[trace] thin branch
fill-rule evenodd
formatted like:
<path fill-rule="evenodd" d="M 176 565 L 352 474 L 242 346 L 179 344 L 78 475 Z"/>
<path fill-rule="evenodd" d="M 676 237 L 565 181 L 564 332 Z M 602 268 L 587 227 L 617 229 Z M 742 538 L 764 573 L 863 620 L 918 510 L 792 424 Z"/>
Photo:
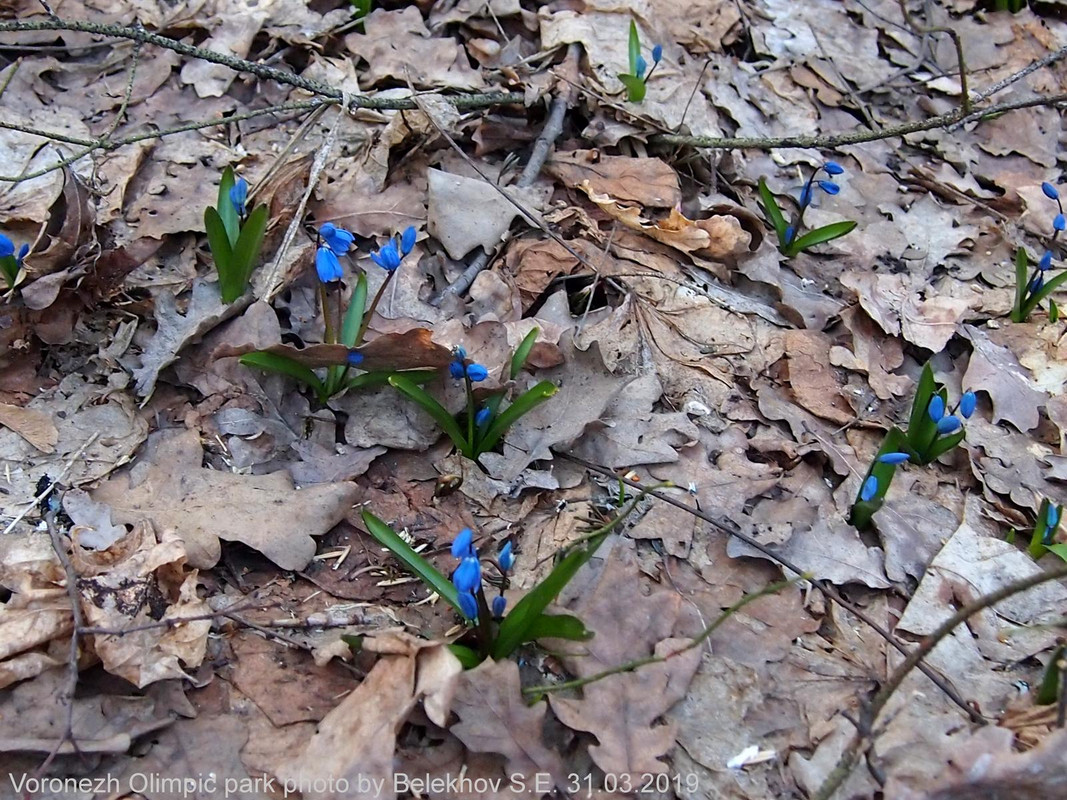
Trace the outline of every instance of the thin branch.
<path fill-rule="evenodd" d="M 557 455 L 589 469 L 643 491 L 669 504 L 686 511 L 729 535 L 739 539 L 797 575 L 803 574 L 804 570 L 787 559 L 775 553 L 762 543 L 698 509 L 660 492 L 646 489 L 639 484 L 615 473 L 608 469 L 568 453 L 557 451 Z M 845 599 L 833 584 L 823 579 L 814 579 L 810 582 L 832 601 L 843 607 L 867 625 L 902 654 L 906 656 L 910 653 L 900 641 L 857 606 Z M 918 667 L 947 697 L 966 713 L 973 723 L 983 725 L 987 723 L 986 719 L 966 702 L 944 679 L 928 666 L 920 663 Z"/>
<path fill-rule="evenodd" d="M 899 7 L 906 22 L 915 32 L 925 35 L 933 33 L 944 33 L 950 36 L 953 41 L 956 50 L 961 87 L 961 95 L 960 112 L 963 117 L 970 113 L 971 103 L 969 92 L 966 65 L 962 43 L 958 33 L 954 29 L 947 27 L 925 27 L 920 25 L 911 15 L 906 6 L 906 0 L 899 0 Z"/>
<path fill-rule="evenodd" d="M 862 713 L 855 736 L 815 796 L 815 800 L 828 800 L 847 778 L 858 759 L 859 750 L 865 738 L 869 736 L 879 715 L 892 696 L 913 669 L 922 665 L 922 661 L 936 646 L 958 626 L 975 614 L 1020 593 L 1049 581 L 1067 578 L 1067 563 L 1053 570 L 1036 574 L 1004 586 L 966 605 L 946 620 L 914 650 L 887 680 Z"/>

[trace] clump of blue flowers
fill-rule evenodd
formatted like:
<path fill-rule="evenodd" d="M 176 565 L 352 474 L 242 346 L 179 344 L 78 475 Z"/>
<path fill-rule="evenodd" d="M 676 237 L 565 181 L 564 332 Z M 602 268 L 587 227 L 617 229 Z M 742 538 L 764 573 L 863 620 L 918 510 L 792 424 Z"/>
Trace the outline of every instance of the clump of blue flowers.
<path fill-rule="evenodd" d="M 520 395 L 506 408 L 501 407 L 509 392 L 509 386 L 494 390 L 475 389 L 475 384 L 488 380 L 489 371 L 484 365 L 473 362 L 462 345 L 453 348 L 453 356 L 448 368 L 453 380 L 464 382 L 466 406 L 459 415 L 454 416 L 426 391 L 400 375 L 389 378 L 389 383 L 417 403 L 435 419 L 462 455 L 476 461 L 480 455 L 494 449 L 514 422 L 556 393 L 559 388 L 549 381 L 541 381 Z M 512 356 L 510 367 L 510 383 L 514 383 L 519 376 L 535 343 L 539 330 L 534 328 L 523 340 Z"/>
<path fill-rule="evenodd" d="M 662 45 L 657 44 L 652 49 L 651 53 L 653 61 L 652 70 L 648 69 L 647 61 L 642 54 L 639 33 L 635 22 L 631 20 L 630 24 L 628 46 L 629 72 L 617 74 L 620 80 L 626 88 L 628 101 L 636 103 L 642 101 L 646 94 L 648 81 L 662 59 L 663 53 Z"/>
<path fill-rule="evenodd" d="M 235 179 L 232 168 L 227 167 L 220 182 L 216 206 L 205 208 L 204 221 L 209 245 L 219 278 L 220 295 L 224 303 L 232 303 L 246 292 L 252 271 L 258 261 L 268 221 L 268 209 L 262 203 L 250 212 L 248 208 L 249 185 L 244 178 Z"/>
<path fill-rule="evenodd" d="M 817 189 L 829 195 L 838 195 L 841 186 L 833 180 L 844 173 L 844 168 L 835 161 L 826 161 L 811 173 L 801 189 L 796 204 L 796 210 L 788 221 L 774 195 L 767 186 L 765 179 L 761 178 L 758 185 L 765 218 L 775 230 L 778 240 L 778 250 L 787 257 L 792 257 L 814 246 L 842 237 L 854 229 L 857 223 L 849 220 L 832 223 L 803 233 L 805 211 L 812 205 Z M 823 173 L 825 178 L 818 177 Z"/>
<path fill-rule="evenodd" d="M 906 433 L 895 427 L 891 428 L 863 479 L 851 509 L 849 521 L 858 528 L 866 529 L 870 527 L 873 516 L 881 507 L 897 468 L 906 464 L 927 465 L 960 444 L 965 437 L 964 421 L 973 415 L 977 407 L 977 395 L 971 390 L 964 391 L 954 409 L 948 410 L 948 395 L 946 387 L 935 379 L 930 364 L 925 364 L 918 382 Z"/>
<path fill-rule="evenodd" d="M 1031 271 L 1030 266 L 1031 261 L 1025 249 L 1021 247 L 1017 249 L 1015 264 L 1016 291 L 1010 319 L 1014 322 L 1024 322 L 1043 300 L 1048 300 L 1048 319 L 1053 322 L 1059 319 L 1059 308 L 1050 295 L 1067 280 L 1067 271 L 1060 267 L 1060 273 L 1053 276 L 1056 242 L 1067 227 L 1067 222 L 1059 190 L 1050 182 L 1042 182 L 1042 190 L 1045 196 L 1057 204 L 1057 212 L 1052 219 L 1052 233 L 1045 251 Z"/>
<path fill-rule="evenodd" d="M 0 273 L 2 273 L 8 288 L 13 288 L 23 265 L 24 260 L 30 249 L 30 245 L 25 243 L 16 251 L 14 242 L 4 234 L 0 234 Z"/>
<path fill-rule="evenodd" d="M 473 544 L 473 533 L 470 528 L 465 528 L 454 540 L 451 551 L 453 557 L 460 559 L 460 563 L 453 572 L 452 581 L 457 590 L 460 611 L 467 620 L 476 623 L 481 616 L 489 615 L 496 620 L 502 619 L 506 608 L 506 600 L 504 593 L 508 586 L 508 576 L 515 560 L 510 541 L 502 548 L 494 564 L 500 576 L 498 591 L 491 604 L 487 604 L 482 579 L 482 565 L 477 551 Z"/>

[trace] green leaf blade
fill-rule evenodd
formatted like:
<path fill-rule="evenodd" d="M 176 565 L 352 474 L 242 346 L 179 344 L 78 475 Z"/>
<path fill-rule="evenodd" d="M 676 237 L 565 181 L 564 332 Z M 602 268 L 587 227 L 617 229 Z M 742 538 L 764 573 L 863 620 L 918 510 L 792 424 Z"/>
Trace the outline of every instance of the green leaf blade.
<path fill-rule="evenodd" d="M 500 439 L 517 420 L 537 406 L 557 393 L 559 388 L 550 381 L 541 381 L 515 400 L 510 406 L 497 416 L 478 444 L 479 453 L 493 449 Z"/>
<path fill-rule="evenodd" d="M 240 220 L 236 210 L 230 200 L 229 194 L 235 183 L 235 177 L 232 167 L 227 167 L 224 171 L 220 182 L 216 208 L 225 230 L 228 241 L 231 247 L 235 246 L 240 232 Z"/>
<path fill-rule="evenodd" d="M 767 185 L 765 179 L 761 177 L 758 183 L 758 189 L 767 219 L 773 226 L 777 235 L 780 247 L 786 247 L 785 237 L 788 225 L 774 196 Z"/>
<path fill-rule="evenodd" d="M 233 302 L 225 299 L 233 294 L 234 273 L 232 248 L 222 220 L 215 208 L 207 207 L 204 214 L 204 222 L 210 248 L 219 280 L 220 293 L 225 303 Z"/>
<path fill-rule="evenodd" d="M 291 377 L 309 386 L 320 396 L 324 393 L 324 384 L 312 370 L 296 360 L 278 354 L 265 351 L 255 351 L 241 356 L 239 362 L 244 365 Z"/>
<path fill-rule="evenodd" d="M 361 273 L 352 292 L 342 325 L 341 338 L 341 343 L 348 347 L 355 347 L 359 344 L 356 340 L 361 329 L 365 311 L 368 293 L 368 281 L 365 273 Z"/>
<path fill-rule="evenodd" d="M 526 335 L 512 356 L 510 367 L 510 376 L 511 380 L 515 380 L 524 366 L 535 343 L 541 329 L 535 327 Z"/>
<path fill-rule="evenodd" d="M 242 226 L 237 243 L 234 248 L 234 267 L 240 278 L 240 293 L 242 294 L 247 286 L 251 274 L 257 262 L 262 245 L 268 220 L 268 211 L 266 205 L 258 205 Z"/>
<path fill-rule="evenodd" d="M 411 572 L 462 614 L 458 599 L 458 591 L 453 583 L 424 558 L 413 550 L 390 526 L 365 509 L 361 515 L 365 525 L 372 536 L 385 547 Z"/>
<path fill-rule="evenodd" d="M 814 229 L 802 235 L 792 243 L 791 248 L 794 252 L 799 252 L 812 247 L 841 237 L 852 231 L 857 225 L 856 221 L 845 220 Z"/>
<path fill-rule="evenodd" d="M 633 75 L 619 74 L 618 77 L 627 89 L 627 98 L 629 102 L 636 103 L 642 102 L 646 94 L 646 86 L 644 80 Z"/>
<path fill-rule="evenodd" d="M 399 374 L 394 374 L 388 378 L 388 383 L 410 399 L 415 402 L 433 418 L 461 452 L 468 457 L 473 457 L 469 442 L 450 413 L 424 390 L 409 379 Z"/>

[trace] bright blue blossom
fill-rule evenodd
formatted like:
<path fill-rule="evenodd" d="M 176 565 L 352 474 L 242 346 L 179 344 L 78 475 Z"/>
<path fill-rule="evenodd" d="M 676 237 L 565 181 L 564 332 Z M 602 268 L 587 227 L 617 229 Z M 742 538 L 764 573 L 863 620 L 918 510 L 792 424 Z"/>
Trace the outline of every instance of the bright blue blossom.
<path fill-rule="evenodd" d="M 473 382 L 480 382 L 486 380 L 488 376 L 488 371 L 483 365 L 477 364 L 471 364 L 466 367 L 466 375 L 469 380 Z"/>
<path fill-rule="evenodd" d="M 840 186 L 832 181 L 826 180 L 819 180 L 818 184 L 822 190 L 831 195 L 837 195 L 840 191 Z"/>
<path fill-rule="evenodd" d="M 799 203 L 801 207 L 806 207 L 811 204 L 813 194 L 810 182 L 805 184 L 800 193 L 799 198 Z"/>
<path fill-rule="evenodd" d="M 653 47 L 652 51 L 652 55 L 654 63 L 658 63 L 662 60 L 663 50 L 662 45 L 658 44 Z"/>
<path fill-rule="evenodd" d="M 491 411 L 489 407 L 483 406 L 475 415 L 475 424 L 480 427 L 488 423 L 491 416 Z"/>
<path fill-rule="evenodd" d="M 840 175 L 844 172 L 844 168 L 841 165 L 834 161 L 828 161 L 822 166 L 826 173 L 832 176 Z"/>
<path fill-rule="evenodd" d="M 1053 529 L 1058 525 L 1060 514 L 1060 508 L 1050 503 L 1047 510 L 1046 517 L 1046 524 L 1048 528 Z"/>
<path fill-rule="evenodd" d="M 506 572 L 510 570 L 514 564 L 515 558 L 512 547 L 512 543 L 508 541 L 501 550 L 498 556 L 498 562 L 502 570 Z"/>
<path fill-rule="evenodd" d="M 911 458 L 907 453 L 899 452 L 891 452 L 880 455 L 877 459 L 877 462 L 896 465 L 907 461 Z"/>
<path fill-rule="evenodd" d="M 932 396 L 928 406 L 928 414 L 931 420 L 936 423 L 941 420 L 945 413 L 945 405 L 944 401 L 940 395 L 936 394 Z"/>
<path fill-rule="evenodd" d="M 1035 294 L 1043 288 L 1044 284 L 1044 280 L 1043 276 L 1039 274 L 1031 281 L 1028 287 L 1030 293 Z"/>
<path fill-rule="evenodd" d="M 1055 215 L 1053 222 L 1053 228 L 1057 231 L 1064 231 L 1067 227 L 1067 217 L 1062 213 Z"/>
<path fill-rule="evenodd" d="M 454 360 L 449 365 L 449 369 L 451 377 L 456 380 L 459 380 L 463 378 L 465 374 L 465 367 L 462 361 Z"/>
<path fill-rule="evenodd" d="M 476 556 L 469 556 L 463 558 L 453 574 L 452 581 L 460 592 L 476 592 L 481 585 L 481 568 L 479 560 Z"/>
<path fill-rule="evenodd" d="M 390 272 L 395 271 L 399 266 L 402 258 L 396 244 L 395 239 L 390 239 L 388 243 L 381 247 L 379 251 L 370 253 L 371 259 L 379 266 Z"/>
<path fill-rule="evenodd" d="M 790 225 L 786 228 L 785 235 L 786 245 L 792 242 L 795 236 L 796 230 L 794 226 Z"/>
<path fill-rule="evenodd" d="M 492 613 L 495 619 L 502 617 L 506 608 L 506 598 L 503 596 L 496 596 L 492 602 Z"/>
<path fill-rule="evenodd" d="M 322 239 L 327 247 L 339 256 L 347 254 L 351 248 L 355 239 L 354 234 L 344 229 L 336 227 L 333 223 L 328 222 L 321 226 L 319 230 L 319 235 Z"/>
<path fill-rule="evenodd" d="M 404 230 L 401 236 L 401 256 L 403 257 L 408 255 L 413 249 L 416 239 L 416 230 L 414 226 L 410 226 Z"/>
<path fill-rule="evenodd" d="M 8 257 L 14 254 L 15 250 L 14 242 L 10 238 L 3 234 L 0 234 L 0 258 Z"/>
<path fill-rule="evenodd" d="M 342 269 L 336 254 L 328 247 L 324 246 L 320 246 L 316 253 L 316 269 L 320 280 L 324 283 L 329 283 L 337 281 L 341 279 L 343 275 Z"/>
<path fill-rule="evenodd" d="M 870 475 L 865 481 L 861 489 L 860 496 L 861 501 L 868 502 L 877 494 L 879 488 L 879 484 L 877 479 L 874 475 Z"/>
<path fill-rule="evenodd" d="M 452 545 L 451 550 L 452 556 L 459 559 L 476 555 L 473 546 L 473 531 L 469 528 L 464 528 L 456 537 Z"/>
<path fill-rule="evenodd" d="M 248 191 L 248 182 L 243 178 L 239 178 L 234 185 L 229 191 L 229 199 L 232 205 L 239 217 L 244 218 L 246 215 Z"/>
<path fill-rule="evenodd" d="M 643 56 L 638 56 L 636 60 L 635 69 L 636 77 L 643 78 L 647 70 L 647 63 Z"/>
<path fill-rule="evenodd" d="M 962 424 L 961 420 L 957 417 L 953 415 L 939 419 L 936 425 L 937 432 L 942 435 L 951 433 L 959 429 Z"/>
<path fill-rule="evenodd" d="M 1060 196 L 1057 188 L 1047 181 L 1042 183 L 1041 187 L 1043 192 L 1049 199 L 1058 200 Z"/>
<path fill-rule="evenodd" d="M 353 350 L 348 353 L 346 357 L 347 363 L 351 366 L 358 366 L 365 359 L 362 353 Z"/>
<path fill-rule="evenodd" d="M 976 408 L 977 399 L 974 391 L 967 391 L 961 397 L 959 405 L 959 413 L 966 419 L 970 419 Z"/>
<path fill-rule="evenodd" d="M 1053 255 L 1052 251 L 1046 251 L 1041 258 L 1038 265 L 1039 271 L 1047 271 L 1051 266 Z"/>
<path fill-rule="evenodd" d="M 460 592 L 458 596 L 458 601 L 464 616 L 469 620 L 476 621 L 478 616 L 478 604 L 476 599 L 471 593 L 465 592 Z"/>

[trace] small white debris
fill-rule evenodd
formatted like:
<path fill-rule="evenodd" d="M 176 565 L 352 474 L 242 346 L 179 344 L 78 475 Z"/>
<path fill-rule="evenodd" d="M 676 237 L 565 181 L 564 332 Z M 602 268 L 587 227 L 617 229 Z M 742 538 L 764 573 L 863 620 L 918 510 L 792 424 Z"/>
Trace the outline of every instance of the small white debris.
<path fill-rule="evenodd" d="M 727 769 L 741 769 L 747 766 L 764 762 L 773 759 L 776 755 L 775 750 L 762 750 L 756 745 L 750 745 L 728 761 L 726 765 Z"/>

